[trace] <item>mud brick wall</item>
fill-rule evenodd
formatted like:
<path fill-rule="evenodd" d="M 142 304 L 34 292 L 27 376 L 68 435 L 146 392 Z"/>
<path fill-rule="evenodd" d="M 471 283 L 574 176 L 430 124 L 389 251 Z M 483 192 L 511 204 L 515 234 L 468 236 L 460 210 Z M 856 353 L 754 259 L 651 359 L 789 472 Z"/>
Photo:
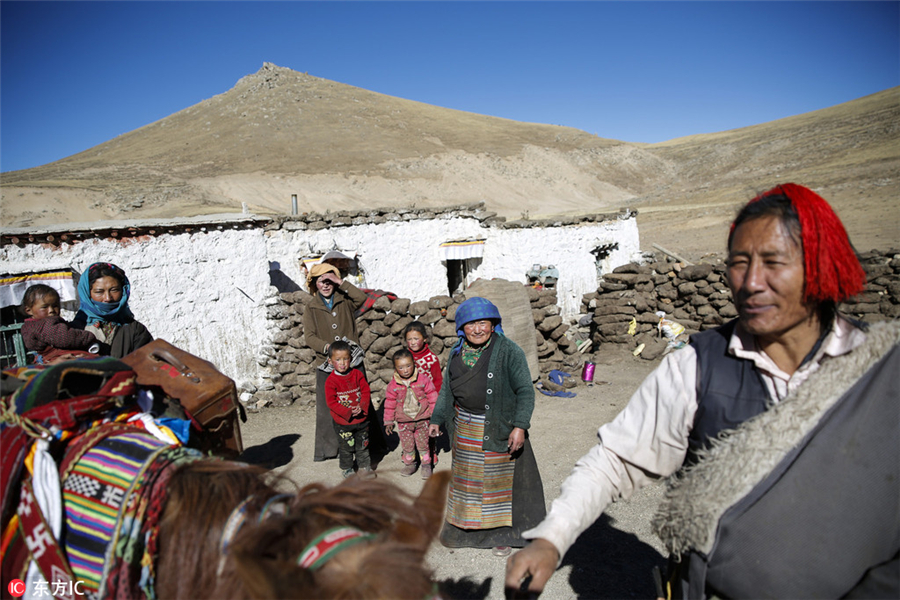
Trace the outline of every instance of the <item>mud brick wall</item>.
<path fill-rule="evenodd" d="M 626 264 L 603 277 L 596 292 L 583 296 L 583 311 L 592 315 L 591 338 L 595 346 L 606 343 L 626 344 L 633 348 L 642 343 L 646 345 L 641 357 L 651 360 L 659 357 L 665 349 L 665 342 L 657 336 L 658 311 L 664 311 L 667 317 L 683 325 L 689 334 L 718 326 L 737 316 L 726 281 L 724 263 L 720 261 L 687 266 L 658 253 L 649 264 Z M 900 318 L 900 254 L 895 250 L 866 252 L 859 257 L 868 276 L 865 291 L 839 306 L 842 312 L 859 320 L 870 321 Z M 634 336 L 627 333 L 633 318 L 637 326 Z"/>

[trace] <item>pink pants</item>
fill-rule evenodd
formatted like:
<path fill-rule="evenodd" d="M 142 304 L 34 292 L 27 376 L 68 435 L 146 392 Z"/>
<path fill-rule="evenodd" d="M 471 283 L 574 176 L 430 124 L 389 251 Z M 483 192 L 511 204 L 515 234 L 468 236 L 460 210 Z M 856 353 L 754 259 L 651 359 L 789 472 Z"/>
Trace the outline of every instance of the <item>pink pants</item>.
<path fill-rule="evenodd" d="M 409 422 L 398 422 L 397 427 L 402 451 L 401 458 L 404 464 L 414 464 L 415 460 L 416 449 L 418 449 L 420 459 L 422 464 L 431 464 L 432 460 L 429 450 L 428 419 Z"/>

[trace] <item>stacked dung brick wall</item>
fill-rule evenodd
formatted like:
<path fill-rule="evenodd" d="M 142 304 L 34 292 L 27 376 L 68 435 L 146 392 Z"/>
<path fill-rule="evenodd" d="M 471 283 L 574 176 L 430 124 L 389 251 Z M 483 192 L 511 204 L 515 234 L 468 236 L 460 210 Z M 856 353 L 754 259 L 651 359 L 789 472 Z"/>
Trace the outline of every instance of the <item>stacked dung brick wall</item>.
<path fill-rule="evenodd" d="M 426 301 L 413 302 L 408 299 L 389 300 L 385 297 L 380 298 L 373 307 L 359 318 L 360 343 L 366 352 L 366 368 L 370 385 L 374 394 L 385 389 L 393 374 L 392 356 L 395 351 L 403 347 L 401 337 L 403 329 L 415 319 L 425 324 L 430 349 L 442 359 L 443 368 L 446 351 L 456 342 L 456 334 L 453 319 L 458 305 L 466 299 L 463 295 L 455 296 L 435 296 Z"/>
<path fill-rule="evenodd" d="M 725 266 L 721 261 L 687 266 L 659 255 L 648 264 L 628 264 L 603 277 L 596 292 L 583 296 L 583 311 L 593 316 L 589 335 L 594 348 L 611 343 L 627 345 L 629 349 L 645 344 L 641 357 L 650 360 L 659 358 L 667 344 L 657 333 L 658 311 L 685 327 L 688 334 L 715 327 L 737 316 L 725 278 Z M 381 298 L 357 320 L 361 344 L 366 351 L 366 368 L 371 388 L 377 394 L 384 389 L 392 374 L 391 356 L 401 345 L 401 331 L 412 320 L 423 321 L 429 333 L 429 345 L 445 366 L 448 350 L 456 341 L 455 311 L 466 295 L 437 296 L 421 301 Z M 245 389 L 245 399 L 259 405 L 286 405 L 298 401 L 310 404 L 315 400 L 315 353 L 305 345 L 302 324 L 308 293 L 299 291 L 279 295 L 268 302 L 267 315 L 271 326 L 277 330 L 270 345 L 264 347 L 258 361 L 268 374 L 257 388 Z M 540 370 L 543 375 L 554 369 L 574 372 L 590 357 L 579 352 L 573 334 L 576 328 L 562 320 L 555 290 L 526 287 L 533 314 Z M 866 321 L 900 318 L 900 253 L 872 251 L 859 256 L 868 276 L 865 291 L 839 307 L 846 315 Z M 635 324 L 634 335 L 628 333 L 633 319 Z"/>
<path fill-rule="evenodd" d="M 457 340 L 455 320 L 456 309 L 467 297 L 463 294 L 452 296 L 437 296 L 419 302 L 401 298 L 392 301 L 385 296 L 376 300 L 372 307 L 357 319 L 360 343 L 366 352 L 365 366 L 369 383 L 374 394 L 384 390 L 393 373 L 392 356 L 401 346 L 401 333 L 408 323 L 417 319 L 427 327 L 429 346 L 445 367 L 448 351 Z M 267 308 L 267 314 L 272 327 L 276 329 L 271 345 L 265 347 L 258 360 L 260 365 L 267 368 L 267 376 L 258 388 L 246 390 L 245 401 L 254 401 L 259 408 L 266 405 L 285 406 L 297 401 L 312 405 L 315 400 L 316 354 L 305 345 L 302 321 L 309 295 L 303 291 L 278 294 Z M 536 290 L 527 286 L 534 319 L 541 373 L 581 363 L 575 344 L 565 335 L 570 326 L 562 322 L 555 290 Z"/>
<path fill-rule="evenodd" d="M 650 360 L 660 357 L 667 344 L 657 336 L 658 311 L 666 312 L 666 317 L 684 326 L 687 335 L 723 324 L 737 315 L 725 277 L 725 264 L 720 261 L 687 266 L 661 255 L 656 255 L 652 263 L 623 265 L 603 277 L 596 292 L 584 296 L 582 301 L 585 312 L 593 315 L 591 337 L 595 346 L 606 343 L 627 344 L 633 347 L 644 344 L 643 358 Z M 873 251 L 859 255 L 868 276 L 864 292 L 842 304 L 839 309 L 849 316 L 866 321 L 900 318 L 900 253 Z M 628 333 L 633 319 L 635 323 L 634 334 Z"/>
<path fill-rule="evenodd" d="M 463 295 L 433 297 L 429 300 L 414 302 L 408 299 L 391 300 L 385 296 L 377 299 L 371 308 L 357 319 L 360 343 L 366 352 L 365 365 L 368 380 L 373 393 L 379 393 L 384 390 L 393 372 L 391 358 L 394 352 L 401 347 L 401 332 L 410 321 L 418 320 L 425 324 L 430 348 L 444 361 L 445 351 L 457 340 L 453 319 L 458 305 L 466 299 Z M 252 400 L 260 407 L 267 405 L 283 406 L 299 401 L 309 404 L 315 403 L 316 354 L 305 345 L 302 321 L 309 295 L 303 291 L 280 294 L 269 308 L 268 314 L 273 327 L 279 330 L 272 338 L 272 344 L 265 348 L 259 364 L 268 368 L 268 376 L 259 388 L 251 391 Z"/>
<path fill-rule="evenodd" d="M 841 305 L 841 310 L 846 313 L 862 320 L 871 321 L 900 318 L 900 253 L 892 250 L 885 252 L 875 250 L 858 255 L 866 272 L 867 280 L 865 291 Z"/>
<path fill-rule="evenodd" d="M 575 341 L 568 335 L 571 325 L 565 323 L 560 315 L 560 309 L 557 303 L 557 294 L 555 289 L 538 289 L 527 287 L 530 302 L 535 325 L 535 332 L 540 371 L 543 375 L 555 369 L 568 370 L 579 365 L 584 361 L 584 357 L 580 356 Z"/>

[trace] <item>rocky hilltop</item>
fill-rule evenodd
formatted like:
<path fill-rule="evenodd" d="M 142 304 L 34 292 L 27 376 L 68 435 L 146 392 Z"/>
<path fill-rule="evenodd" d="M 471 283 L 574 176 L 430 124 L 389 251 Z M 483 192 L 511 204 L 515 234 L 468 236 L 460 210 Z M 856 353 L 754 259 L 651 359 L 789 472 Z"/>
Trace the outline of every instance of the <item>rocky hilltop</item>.
<path fill-rule="evenodd" d="M 696 240 L 714 232 L 718 237 L 737 204 L 776 181 L 793 180 L 816 188 L 837 206 L 842 216 L 866 212 L 865 226 L 848 225 L 853 236 L 865 235 L 865 246 L 885 247 L 900 242 L 895 206 L 900 193 L 900 87 L 841 105 L 756 126 L 648 145 L 604 139 L 576 129 L 519 122 L 443 108 L 368 91 L 265 63 L 259 71 L 240 79 L 231 90 L 73 156 L 40 167 L 2 174 L 2 226 L 36 226 L 117 218 L 161 218 L 246 210 L 266 215 L 290 212 L 291 194 L 297 194 L 301 212 L 403 206 L 430 207 L 484 200 L 488 209 L 510 218 L 601 212 L 628 205 L 639 209 L 644 245 L 657 241 L 689 253 L 720 249 Z"/>

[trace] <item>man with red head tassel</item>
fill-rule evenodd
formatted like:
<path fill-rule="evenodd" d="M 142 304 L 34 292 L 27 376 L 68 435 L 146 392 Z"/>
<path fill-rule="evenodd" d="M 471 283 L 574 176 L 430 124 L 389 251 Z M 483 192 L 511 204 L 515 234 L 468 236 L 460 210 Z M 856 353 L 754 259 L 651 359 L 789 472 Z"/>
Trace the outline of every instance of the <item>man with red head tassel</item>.
<path fill-rule="evenodd" d="M 506 587 L 540 591 L 577 537 L 595 521 L 610 502 L 660 478 L 673 476 L 652 525 L 671 553 L 668 578 L 669 597 L 900 598 L 900 391 L 900 324 L 893 322 L 864 327 L 838 313 L 836 304 L 862 291 L 866 278 L 840 220 L 824 199 L 802 185 L 782 184 L 750 201 L 739 213 L 729 233 L 727 277 L 739 318 L 718 328 L 692 336 L 690 346 L 666 356 L 613 421 L 598 430 L 599 443 L 577 462 L 543 523 L 523 535 L 533 543 L 508 559 Z"/>

